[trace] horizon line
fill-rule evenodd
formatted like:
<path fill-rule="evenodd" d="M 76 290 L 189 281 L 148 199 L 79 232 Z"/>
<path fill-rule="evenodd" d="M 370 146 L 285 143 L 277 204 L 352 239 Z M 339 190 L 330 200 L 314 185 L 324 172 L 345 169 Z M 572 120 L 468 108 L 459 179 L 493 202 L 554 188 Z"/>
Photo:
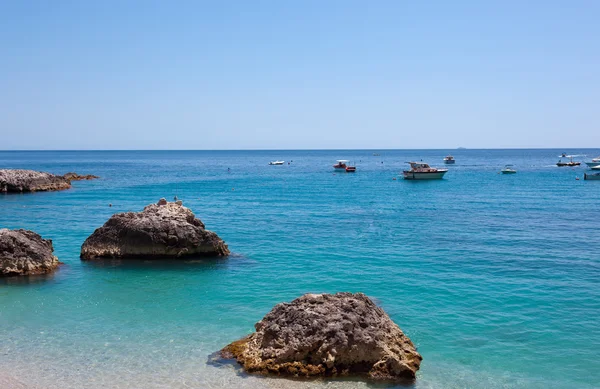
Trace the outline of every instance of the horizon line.
<path fill-rule="evenodd" d="M 290 148 L 258 149 L 0 149 L 0 152 L 74 152 L 79 151 L 100 152 L 115 151 L 113 152 L 126 151 L 199 151 L 210 152 L 233 151 L 393 151 L 416 150 L 430 150 L 434 151 L 443 150 L 447 151 L 452 150 L 462 151 L 467 150 L 554 150 L 577 149 L 582 149 L 591 150 L 600 148 L 588 147 L 570 147 L 566 148 L 546 147 L 517 147 L 495 148 L 477 148 L 455 147 L 453 148 L 302 148 L 294 149 Z"/>

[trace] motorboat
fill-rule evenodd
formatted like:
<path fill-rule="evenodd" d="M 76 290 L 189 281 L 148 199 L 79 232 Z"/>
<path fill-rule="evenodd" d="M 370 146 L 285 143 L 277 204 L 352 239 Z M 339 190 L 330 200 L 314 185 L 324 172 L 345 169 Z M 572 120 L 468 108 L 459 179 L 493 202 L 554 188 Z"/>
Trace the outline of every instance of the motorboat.
<path fill-rule="evenodd" d="M 502 174 L 514 174 L 518 172 L 511 167 L 514 165 L 505 165 L 505 166 L 501 171 Z"/>
<path fill-rule="evenodd" d="M 592 162 L 585 162 L 589 167 L 600 166 L 600 155 L 599 157 L 594 158 L 590 161 Z"/>
<path fill-rule="evenodd" d="M 419 162 L 406 162 L 410 165 L 411 169 L 403 171 L 404 179 L 409 180 L 423 180 L 438 179 L 442 179 L 444 175 L 448 172 L 448 169 L 439 169 L 430 167 L 427 163 Z"/>
<path fill-rule="evenodd" d="M 284 161 L 273 161 L 269 162 L 269 165 L 282 165 L 286 162 Z"/>
<path fill-rule="evenodd" d="M 593 170 L 600 170 L 600 165 L 595 165 L 597 166 L 591 166 L 590 169 Z"/>
<path fill-rule="evenodd" d="M 354 166 L 347 166 L 345 169 L 345 171 L 349 173 L 353 173 L 356 172 L 356 167 Z"/>
<path fill-rule="evenodd" d="M 337 160 L 335 165 L 333 165 L 333 168 L 336 170 L 346 170 L 347 166 L 348 160 Z"/>
<path fill-rule="evenodd" d="M 447 164 L 455 164 L 456 161 L 452 155 L 449 155 L 444 158 L 444 163 Z"/>
<path fill-rule="evenodd" d="M 579 166 L 581 163 L 577 161 L 574 161 L 573 158 L 579 156 L 577 155 L 567 155 L 564 153 L 558 158 L 560 158 L 556 165 L 560 167 L 564 167 L 566 166 L 568 167 Z M 562 158 L 566 158 L 570 160 L 566 162 L 562 160 L 564 159 Z"/>
<path fill-rule="evenodd" d="M 600 180 L 600 173 L 592 173 L 590 174 L 584 173 L 584 180 Z"/>

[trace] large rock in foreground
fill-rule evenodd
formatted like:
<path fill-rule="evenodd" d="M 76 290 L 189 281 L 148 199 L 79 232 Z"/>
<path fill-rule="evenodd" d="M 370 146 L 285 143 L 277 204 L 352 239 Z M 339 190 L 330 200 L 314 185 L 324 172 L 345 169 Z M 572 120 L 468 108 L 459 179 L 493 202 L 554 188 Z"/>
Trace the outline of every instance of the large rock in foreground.
<path fill-rule="evenodd" d="M 99 258 L 154 258 L 161 259 L 176 258 L 186 256 L 225 256 L 229 254 L 228 246 L 213 232 L 206 230 L 204 225 L 190 210 L 179 203 L 165 203 L 148 205 L 139 213 L 130 212 L 113 215 L 102 227 L 97 229 L 83 244 L 81 250 L 81 259 L 88 260 Z"/>
<path fill-rule="evenodd" d="M 53 254 L 53 248 L 52 241 L 44 239 L 36 233 L 31 231 L 21 229 L 17 230 L 0 229 L 0 276 L 30 275 L 50 273 L 57 268 L 60 263 L 57 258 Z"/>
<path fill-rule="evenodd" d="M 69 189 L 71 185 L 69 180 L 62 176 L 57 176 L 49 173 L 30 170 L 14 169 L 0 169 L 0 192 L 24 192 L 47 191 L 51 191 Z"/>
<path fill-rule="evenodd" d="M 362 293 L 338 293 L 334 295 L 328 294 L 307 294 L 289 303 L 278 304 L 259 322 L 255 325 L 256 332 L 225 347 L 221 352 L 223 358 L 235 358 L 247 372 L 254 373 L 297 376 L 310 376 L 367 375 L 373 379 L 392 380 L 414 380 L 422 358 L 410 340 L 382 309 Z"/>

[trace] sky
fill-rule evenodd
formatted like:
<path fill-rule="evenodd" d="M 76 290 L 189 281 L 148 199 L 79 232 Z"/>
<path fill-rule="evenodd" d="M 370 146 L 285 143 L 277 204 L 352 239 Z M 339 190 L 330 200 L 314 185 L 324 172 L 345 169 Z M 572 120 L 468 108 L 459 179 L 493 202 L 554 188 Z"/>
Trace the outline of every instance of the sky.
<path fill-rule="evenodd" d="M 124 1 L 6 1 L 0 1 L 0 149 L 396 149 L 421 148 L 600 147 L 600 1 L 431 0 L 417 1 L 354 0 Z"/>

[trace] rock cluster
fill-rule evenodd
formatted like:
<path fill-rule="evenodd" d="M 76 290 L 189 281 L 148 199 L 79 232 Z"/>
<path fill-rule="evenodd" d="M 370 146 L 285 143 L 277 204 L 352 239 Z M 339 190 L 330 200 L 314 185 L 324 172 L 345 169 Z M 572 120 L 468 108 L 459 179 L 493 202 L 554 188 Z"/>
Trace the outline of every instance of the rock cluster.
<path fill-rule="evenodd" d="M 247 372 L 302 377 L 313 376 L 368 375 L 371 379 L 394 380 L 414 380 L 422 358 L 411 341 L 380 307 L 363 294 L 338 293 L 334 294 L 306 294 L 291 302 L 278 304 L 255 326 L 256 332 L 225 347 L 221 352 L 222 357 L 236 359 Z"/>
<path fill-rule="evenodd" d="M 86 239 L 81 248 L 81 258 L 85 260 L 100 258 L 153 258 L 162 259 L 177 258 L 187 256 L 227 256 L 230 252 L 224 241 L 213 232 L 206 230 L 204 224 L 187 208 L 180 204 L 168 203 L 162 198 L 159 203 L 146 206 L 142 212 L 136 213 L 132 212 L 115 214 L 102 226 Z"/>
<path fill-rule="evenodd" d="M 69 181 L 74 181 L 87 180 L 98 179 L 99 177 L 94 175 L 88 174 L 90 175 L 80 175 L 76 173 L 72 172 L 69 172 L 62 176 Z"/>
<path fill-rule="evenodd" d="M 30 275 L 50 273 L 58 267 L 60 263 L 55 255 L 53 255 L 53 248 L 52 241 L 44 239 L 36 233 L 28 230 L 19 229 L 19 230 L 0 229 L 0 276 Z"/>

